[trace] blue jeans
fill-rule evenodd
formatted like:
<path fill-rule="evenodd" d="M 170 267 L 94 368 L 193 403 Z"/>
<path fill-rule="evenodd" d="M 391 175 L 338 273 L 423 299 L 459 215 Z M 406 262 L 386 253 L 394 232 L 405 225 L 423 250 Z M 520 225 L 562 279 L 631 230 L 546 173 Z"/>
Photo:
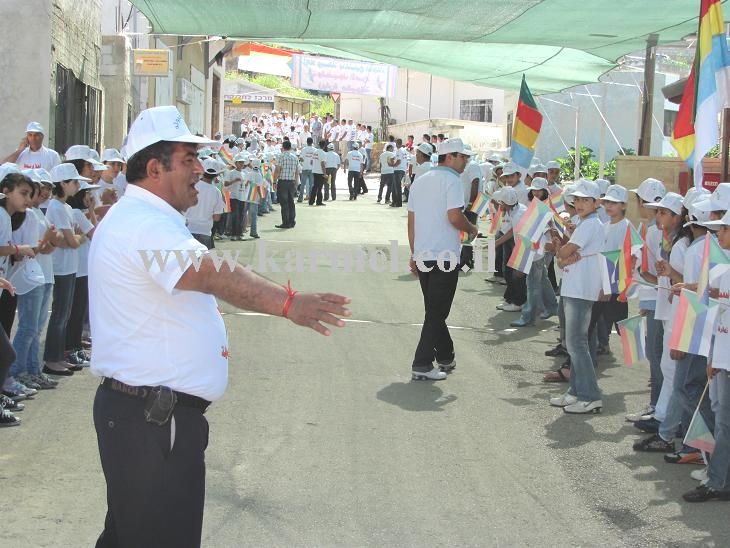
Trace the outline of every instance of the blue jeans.
<path fill-rule="evenodd" d="M 655 310 L 647 310 L 646 319 L 647 324 L 646 335 L 646 354 L 650 367 L 650 406 L 656 407 L 663 381 L 663 374 L 661 368 L 661 361 L 663 349 L 663 322 L 654 318 Z"/>
<path fill-rule="evenodd" d="M 258 204 L 254 202 L 246 202 L 244 208 L 244 220 L 247 213 L 250 223 L 250 230 L 249 232 L 252 237 L 257 235 L 257 226 L 258 208 Z"/>
<path fill-rule="evenodd" d="M 594 329 L 589 337 L 589 327 L 594 301 L 569 297 L 562 297 L 565 319 L 566 345 L 571 361 L 571 369 L 569 394 L 577 397 L 579 401 L 588 402 L 601 400 L 601 393 L 598 385 L 595 371 L 596 349 L 597 341 Z"/>
<path fill-rule="evenodd" d="M 521 311 L 521 320 L 527 323 L 534 323 L 536 314 L 540 309 L 553 314 L 557 313 L 558 305 L 557 300 L 553 289 L 548 277 L 545 256 L 532 264 L 531 268 L 526 280 L 527 294 L 527 300 Z"/>
<path fill-rule="evenodd" d="M 47 306 L 53 284 L 43 284 L 23 295 L 19 295 L 17 302 L 18 324 L 16 333 L 13 340 L 13 347 L 16 353 L 16 358 L 10 369 L 10 376 L 15 377 L 22 373 L 36 374 L 40 372 L 39 363 L 39 344 L 40 336 L 44 326 L 40 322 L 42 306 Z M 37 370 L 32 369 L 33 361 L 38 368 Z M 46 310 L 44 317 L 48 315 Z"/>
<path fill-rule="evenodd" d="M 366 168 L 369 172 L 372 168 L 372 149 L 365 148 L 366 160 Z"/>
<path fill-rule="evenodd" d="M 48 324 L 44 352 L 44 360 L 48 362 L 58 362 L 63 360 L 66 340 L 66 330 L 71 311 L 75 286 L 76 274 L 54 276 L 55 282 L 53 292 L 53 300 L 50 320 Z"/>
<path fill-rule="evenodd" d="M 300 177 L 300 184 L 298 192 L 299 194 L 298 198 L 298 202 L 303 202 L 303 195 L 309 196 L 312 188 L 313 182 L 313 174 L 311 170 L 302 170 Z"/>
<path fill-rule="evenodd" d="M 681 360 L 677 360 L 673 382 L 673 390 L 667 407 L 666 414 L 660 425 L 659 432 L 660 437 L 667 442 L 673 440 L 681 425 L 683 432 L 687 429 L 693 414 L 699 402 L 707 381 L 706 371 L 707 357 L 687 353 Z M 714 416 L 712 412 L 709 397 L 704 397 L 699 410 L 711 432 L 714 428 Z"/>
<path fill-rule="evenodd" d="M 713 409 L 715 413 L 715 425 L 714 429 L 715 449 L 710 460 L 708 470 L 708 486 L 714 489 L 727 489 L 730 472 L 730 372 L 721 370 L 711 380 L 718 398 L 713 403 Z"/>

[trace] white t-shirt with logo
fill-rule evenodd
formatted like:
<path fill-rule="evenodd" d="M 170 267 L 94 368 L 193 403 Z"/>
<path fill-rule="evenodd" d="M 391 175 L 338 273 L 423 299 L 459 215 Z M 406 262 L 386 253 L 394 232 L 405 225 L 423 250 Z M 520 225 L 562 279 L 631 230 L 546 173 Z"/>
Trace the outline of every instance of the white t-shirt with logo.
<path fill-rule="evenodd" d="M 57 251 L 55 248 L 53 252 L 46 254 L 36 254 L 36 258 L 44 274 L 45 279 L 45 283 L 53 284 L 54 282 L 53 262 L 52 255 Z M 37 208 L 27 210 L 34 214 L 37 220 L 38 224 L 39 238 L 42 238 L 50 227 L 51 226 L 43 212 Z"/>
<path fill-rule="evenodd" d="M 341 162 L 340 155 L 333 151 L 328 151 L 326 154 L 326 168 L 330 169 L 334 168 L 338 168 Z"/>
<path fill-rule="evenodd" d="M 604 260 L 600 253 L 604 244 L 604 229 L 603 225 L 595 214 L 591 214 L 578 224 L 569 241 L 577 246 L 581 259 L 573 264 L 563 267 L 562 274 L 561 297 L 568 297 L 594 301 L 598 300 L 602 285 L 600 273 L 600 261 Z"/>
<path fill-rule="evenodd" d="M 394 165 L 394 170 L 403 171 L 407 170 L 408 158 L 408 152 L 405 147 L 401 147 L 395 152 L 395 156 L 397 160 L 395 167 Z"/>
<path fill-rule="evenodd" d="M 53 150 L 43 146 L 37 151 L 32 151 L 27 146 L 24 151 L 20 153 L 15 163 L 22 169 L 44 169 L 50 172 L 53 168 L 61 163 L 59 154 Z"/>
<path fill-rule="evenodd" d="M 235 181 L 231 184 L 223 187 L 229 192 L 229 198 L 241 201 L 243 200 L 243 182 L 244 176 L 242 172 L 234 169 L 226 172 L 223 177 L 223 182 L 228 182 Z"/>
<path fill-rule="evenodd" d="M 464 198 L 465 204 L 469 204 L 471 202 L 470 198 L 471 194 L 471 184 L 474 179 L 478 179 L 478 192 L 482 191 L 481 185 L 482 180 L 480 166 L 474 162 L 469 162 L 460 176 L 463 188 Z"/>
<path fill-rule="evenodd" d="M 365 148 L 368 149 L 372 149 L 374 144 L 374 134 L 371 132 L 367 132 L 365 138 L 367 141 L 365 144 Z"/>
<path fill-rule="evenodd" d="M 414 214 L 415 231 L 414 246 L 414 257 L 417 261 L 441 260 L 453 262 L 459 260 L 461 247 L 459 232 L 449 221 L 447 211 L 453 209 L 461 209 L 465 206 L 459 176 L 455 171 L 444 167 L 437 167 L 419 177 L 419 184 L 411 187 L 408 203 L 408 211 Z"/>
<path fill-rule="evenodd" d="M 24 257 L 18 261 L 11 267 L 9 276 L 5 276 L 14 286 L 16 295 L 24 295 L 30 291 L 41 285 L 40 280 L 34 280 L 29 278 L 24 272 L 27 263 L 32 262 L 41 267 L 36 258 L 42 255 L 37 253 L 35 258 Z M 12 232 L 12 243 L 19 245 L 29 245 L 35 248 L 38 244 L 41 236 L 39 233 L 40 228 L 38 219 L 29 207 L 22 225 Z M 46 283 L 44 274 L 42 283 Z"/>
<path fill-rule="evenodd" d="M 225 210 L 225 203 L 219 189 L 214 185 L 201 180 L 196 183 L 195 187 L 198 192 L 198 203 L 185 211 L 185 218 L 187 221 L 187 226 L 190 233 L 210 236 L 212 232 L 213 218 L 213 214 L 222 214 Z"/>
<path fill-rule="evenodd" d="M 312 171 L 313 167 L 313 161 L 316 155 L 316 150 L 313 146 L 307 145 L 302 148 L 300 155 L 302 159 L 302 171 Z"/>
<path fill-rule="evenodd" d="M 380 170 L 381 174 L 394 174 L 394 167 L 389 165 L 388 161 L 394 158 L 395 154 L 391 151 L 385 151 L 379 156 Z"/>
<path fill-rule="evenodd" d="M 326 154 L 324 150 L 320 149 L 316 149 L 315 153 L 313 157 L 312 172 L 314 174 L 318 174 L 322 175 L 324 174 L 321 163 L 326 161 Z"/>
<path fill-rule="evenodd" d="M 348 171 L 352 171 L 359 172 L 361 169 L 362 161 L 363 161 L 361 153 L 357 150 L 353 150 L 348 152 L 346 157 L 348 164 Z"/>
<path fill-rule="evenodd" d="M 54 198 L 50 200 L 46 214 L 47 219 L 58 231 L 65 230 L 70 230 L 75 233 L 75 224 L 73 220 L 72 208 L 67 204 Z M 78 266 L 78 254 L 76 249 L 68 247 L 66 248 L 57 248 L 52 254 L 54 276 L 62 276 L 76 273 Z"/>
<path fill-rule="evenodd" d="M 726 272 L 720 278 L 717 283 L 719 290 L 719 300 L 721 304 L 718 308 L 718 312 L 715 329 L 715 337 L 713 351 L 712 366 L 719 369 L 730 370 L 730 272 Z M 730 256 L 727 250 L 725 250 L 726 256 Z"/>

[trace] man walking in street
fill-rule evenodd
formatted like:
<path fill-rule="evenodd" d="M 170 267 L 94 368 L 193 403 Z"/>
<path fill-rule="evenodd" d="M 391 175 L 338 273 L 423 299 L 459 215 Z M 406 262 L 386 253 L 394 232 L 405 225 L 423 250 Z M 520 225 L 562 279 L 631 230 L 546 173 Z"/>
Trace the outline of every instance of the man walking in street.
<path fill-rule="evenodd" d="M 291 141 L 284 141 L 282 147 L 283 151 L 278 157 L 274 174 L 274 182 L 277 183 L 277 195 L 281 210 L 282 222 L 280 225 L 276 225 L 276 228 L 294 228 L 295 224 L 295 201 L 296 185 L 295 181 L 299 179 L 300 168 L 298 158 L 291 151 Z"/>
<path fill-rule="evenodd" d="M 136 547 L 147 546 L 181 548 L 200 547 L 205 493 L 205 452 L 208 442 L 208 424 L 203 413 L 223 393 L 227 385 L 228 341 L 216 297 L 240 308 L 286 318 L 328 336 L 331 332 L 324 325 L 344 326 L 338 316 L 348 316 L 347 298 L 332 294 L 299 293 L 276 284 L 241 266 L 217 265 L 204 246 L 193 238 L 180 212 L 196 204 L 198 195 L 195 185 L 203 169 L 196 155 L 196 145 L 210 143 L 209 139 L 191 134 L 181 115 L 173 105 L 144 110 L 130 128 L 124 149 L 129 185 L 125 195 L 111 208 L 94 233 L 89 258 L 90 317 L 94 349 L 90 371 L 104 379 L 96 392 L 93 413 L 102 468 L 106 479 L 108 511 L 97 547 Z M 145 249 L 178 252 L 181 260 L 154 264 L 144 259 Z"/>
<path fill-rule="evenodd" d="M 423 174 L 411 190 L 408 205 L 408 233 L 411 252 L 411 271 L 418 275 L 424 300 L 425 315 L 420 338 L 412 364 L 412 379 L 417 380 L 442 380 L 456 367 L 454 346 L 446 322 L 458 283 L 460 248 L 460 231 L 467 233 L 471 239 L 476 237 L 478 230 L 476 226 L 468 221 L 463 212 L 464 196 L 460 176 L 470 158 L 470 152 L 465 148 L 460 138 L 445 140 L 439 147 L 439 161 L 437 167 Z"/>

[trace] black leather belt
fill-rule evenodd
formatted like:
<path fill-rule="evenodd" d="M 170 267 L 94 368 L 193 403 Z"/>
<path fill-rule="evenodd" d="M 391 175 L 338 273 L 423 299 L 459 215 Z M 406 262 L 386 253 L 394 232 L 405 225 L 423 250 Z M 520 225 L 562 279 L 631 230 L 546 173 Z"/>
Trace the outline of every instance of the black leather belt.
<path fill-rule="evenodd" d="M 148 386 L 131 386 L 112 378 L 105 377 L 100 385 L 107 389 L 141 400 L 145 400 L 150 392 L 156 388 Z M 192 395 L 176 391 L 173 391 L 177 398 L 177 404 L 198 409 L 204 414 L 211 403 L 211 402 L 202 398 Z"/>

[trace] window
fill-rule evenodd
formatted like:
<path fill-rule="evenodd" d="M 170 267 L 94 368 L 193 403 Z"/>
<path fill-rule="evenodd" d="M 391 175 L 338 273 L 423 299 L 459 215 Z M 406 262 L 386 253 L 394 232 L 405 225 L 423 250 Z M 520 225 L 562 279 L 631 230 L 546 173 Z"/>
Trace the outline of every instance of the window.
<path fill-rule="evenodd" d="M 671 137 L 672 133 L 676 120 L 678 111 L 670 110 L 664 110 L 664 117 L 663 132 L 664 136 Z"/>
<path fill-rule="evenodd" d="M 99 149 L 101 142 L 101 114 L 102 94 L 100 90 L 87 85 L 76 77 L 73 72 L 62 65 L 57 64 L 56 71 L 56 87 L 55 124 L 53 147 L 61 153 L 74 144 L 83 143 L 87 144 L 92 148 Z"/>
<path fill-rule="evenodd" d="M 477 99 L 475 100 L 460 100 L 460 119 L 482 122 L 492 122 L 492 117 L 493 99 Z"/>

